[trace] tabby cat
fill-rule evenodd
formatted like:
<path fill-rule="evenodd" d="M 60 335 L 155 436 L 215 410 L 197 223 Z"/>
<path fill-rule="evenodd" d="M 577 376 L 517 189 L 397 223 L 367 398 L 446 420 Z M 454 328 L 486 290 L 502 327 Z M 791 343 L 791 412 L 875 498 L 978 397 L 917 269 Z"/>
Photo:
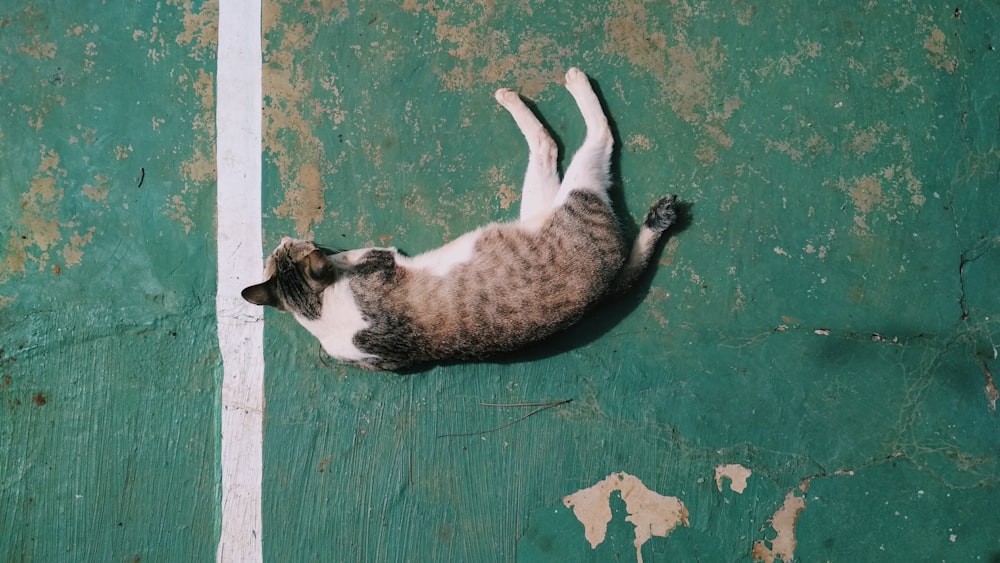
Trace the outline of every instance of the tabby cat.
<path fill-rule="evenodd" d="M 242 296 L 251 303 L 288 311 L 317 338 L 331 357 L 365 369 L 399 371 L 434 362 L 481 359 L 531 344 L 571 325 L 602 299 L 629 289 L 647 266 L 659 237 L 676 221 L 676 196 L 668 195 L 656 202 L 649 211 L 630 252 L 609 201 L 610 163 L 614 140 L 605 115 L 586 75 L 574 67 L 565 76 L 566 86 L 581 111 L 586 127 L 586 138 L 559 182 L 556 143 L 515 91 L 500 88 L 494 97 L 509 112 L 528 142 L 529 156 L 518 221 L 483 226 L 431 251 L 408 258 L 393 248 L 367 248 L 333 253 L 310 242 L 285 237 L 266 261 L 265 282 L 243 289 Z"/>

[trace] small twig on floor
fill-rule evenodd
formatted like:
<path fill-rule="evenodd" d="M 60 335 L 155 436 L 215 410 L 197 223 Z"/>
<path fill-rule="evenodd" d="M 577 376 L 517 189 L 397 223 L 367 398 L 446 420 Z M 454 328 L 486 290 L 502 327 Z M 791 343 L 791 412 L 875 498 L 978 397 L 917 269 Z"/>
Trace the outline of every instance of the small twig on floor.
<path fill-rule="evenodd" d="M 480 403 L 480 406 L 501 407 L 537 407 L 524 415 L 512 421 L 498 427 L 482 431 L 466 433 L 461 433 L 443 434 L 436 436 L 436 438 L 457 437 L 468 437 L 482 435 L 492 433 L 506 428 L 523 421 L 528 418 L 542 411 L 558 406 L 570 403 L 572 399 L 542 403 L 524 403 L 506 404 Z"/>

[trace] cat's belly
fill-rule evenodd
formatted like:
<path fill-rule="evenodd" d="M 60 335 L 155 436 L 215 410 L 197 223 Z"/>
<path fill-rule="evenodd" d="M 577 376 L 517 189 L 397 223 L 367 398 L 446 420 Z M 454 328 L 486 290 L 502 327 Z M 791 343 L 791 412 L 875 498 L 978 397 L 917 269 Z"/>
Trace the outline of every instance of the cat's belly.
<path fill-rule="evenodd" d="M 344 280 L 328 287 L 324 292 L 321 318 L 312 320 L 296 315 L 297 321 L 318 339 L 326 353 L 337 360 L 352 362 L 363 362 L 377 357 L 362 351 L 354 344 L 354 336 L 369 326 L 362 314 L 351 291 L 348 283 Z"/>
<path fill-rule="evenodd" d="M 438 248 L 431 250 L 410 258 L 397 255 L 397 263 L 405 267 L 422 270 L 436 276 L 442 277 L 448 275 L 454 268 L 470 261 L 475 255 L 476 244 L 481 234 L 482 228 L 464 234 L 458 238 Z"/>
<path fill-rule="evenodd" d="M 552 213 L 550 209 L 544 213 L 540 213 L 527 220 L 523 220 L 512 223 L 494 223 L 464 234 L 452 241 L 440 247 L 412 257 L 397 256 L 397 263 L 405 267 L 424 271 L 439 277 L 444 277 L 452 273 L 454 269 L 473 260 L 476 256 L 478 243 L 484 232 L 497 229 L 517 229 L 524 232 L 533 233 L 538 231 L 551 219 Z"/>

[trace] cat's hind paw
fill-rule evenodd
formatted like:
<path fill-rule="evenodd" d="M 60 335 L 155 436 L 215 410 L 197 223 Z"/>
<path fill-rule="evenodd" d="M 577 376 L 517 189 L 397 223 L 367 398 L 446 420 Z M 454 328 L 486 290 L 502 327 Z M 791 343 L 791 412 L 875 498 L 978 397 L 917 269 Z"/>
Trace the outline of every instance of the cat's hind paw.
<path fill-rule="evenodd" d="M 677 195 L 668 195 L 661 198 L 651 206 L 644 220 L 644 226 L 656 232 L 661 233 L 665 231 L 678 220 Z"/>
<path fill-rule="evenodd" d="M 523 103 L 518 93 L 508 88 L 501 88 L 496 91 L 494 96 L 498 103 L 502 106 L 509 109 L 514 106 L 518 106 Z"/>
<path fill-rule="evenodd" d="M 571 67 L 566 73 L 565 78 L 566 88 L 571 92 L 587 90 L 590 90 L 590 83 L 586 74 L 582 71 L 575 67 Z"/>

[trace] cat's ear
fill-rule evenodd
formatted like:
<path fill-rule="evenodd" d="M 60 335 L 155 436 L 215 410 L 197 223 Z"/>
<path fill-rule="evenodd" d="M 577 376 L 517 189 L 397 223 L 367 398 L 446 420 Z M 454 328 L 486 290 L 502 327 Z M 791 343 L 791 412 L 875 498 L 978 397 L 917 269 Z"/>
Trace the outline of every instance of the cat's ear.
<path fill-rule="evenodd" d="M 326 252 L 322 249 L 316 249 L 306 256 L 306 270 L 308 275 L 311 279 L 324 285 L 325 286 L 333 284 L 336 280 L 338 272 L 332 260 L 328 257 Z"/>
<path fill-rule="evenodd" d="M 277 294 L 277 285 L 276 280 L 273 276 L 272 278 L 262 283 L 248 287 L 242 290 L 241 295 L 245 300 L 255 305 L 270 306 L 283 311 L 283 306 Z"/>

